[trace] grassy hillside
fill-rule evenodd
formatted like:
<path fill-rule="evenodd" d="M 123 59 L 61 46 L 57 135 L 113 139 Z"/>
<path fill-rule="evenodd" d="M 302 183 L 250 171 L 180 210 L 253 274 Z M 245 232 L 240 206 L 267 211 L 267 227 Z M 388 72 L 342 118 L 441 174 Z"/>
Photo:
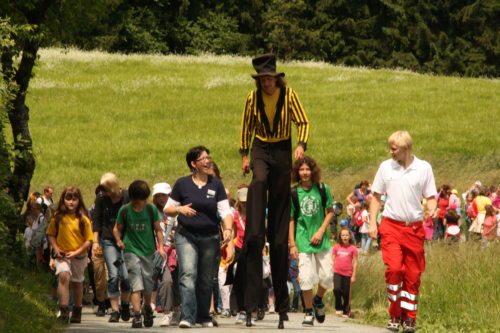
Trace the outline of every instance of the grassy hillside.
<path fill-rule="evenodd" d="M 201 57 L 122 55 L 49 49 L 42 50 L 28 98 L 31 114 L 31 125 L 37 162 L 32 188 L 39 189 L 46 184 L 54 184 L 57 190 L 68 184 L 76 184 L 82 187 L 89 198 L 101 174 L 107 171 L 115 171 L 126 185 L 135 178 L 144 178 L 152 183 L 161 180 L 171 182 L 188 172 L 184 159 L 188 147 L 199 144 L 208 146 L 221 169 L 226 186 L 232 187 L 251 178 L 241 177 L 238 144 L 240 120 L 246 95 L 254 86 L 250 58 L 205 56 Z M 344 198 L 355 183 L 364 178 L 372 180 L 377 164 L 388 157 L 385 139 L 396 129 L 408 129 L 414 138 L 416 154 L 434 164 L 438 183 L 449 182 L 463 190 L 478 178 L 487 184 L 500 182 L 500 135 L 500 81 L 419 75 L 410 72 L 337 67 L 321 63 L 287 63 L 277 65 L 285 73 L 290 86 L 297 90 L 311 122 L 311 132 L 308 153 L 318 160 L 323 169 L 323 178 L 333 187 L 336 198 Z"/>

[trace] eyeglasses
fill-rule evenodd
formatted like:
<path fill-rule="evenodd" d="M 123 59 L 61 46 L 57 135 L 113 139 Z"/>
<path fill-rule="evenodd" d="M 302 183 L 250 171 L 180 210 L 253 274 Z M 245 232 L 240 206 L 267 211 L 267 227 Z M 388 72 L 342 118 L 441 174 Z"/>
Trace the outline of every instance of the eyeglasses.
<path fill-rule="evenodd" d="M 69 201 L 79 201 L 79 197 L 75 195 L 70 194 L 66 194 L 64 198 L 64 200 Z"/>
<path fill-rule="evenodd" d="M 201 157 L 197 159 L 196 158 L 196 162 L 207 161 L 211 161 L 211 157 L 208 155 Z"/>

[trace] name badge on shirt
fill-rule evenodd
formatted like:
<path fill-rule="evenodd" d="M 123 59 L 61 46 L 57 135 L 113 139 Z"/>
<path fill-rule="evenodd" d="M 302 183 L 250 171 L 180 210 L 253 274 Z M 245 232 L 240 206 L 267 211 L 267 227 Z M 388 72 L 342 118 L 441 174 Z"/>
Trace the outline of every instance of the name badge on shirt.
<path fill-rule="evenodd" d="M 209 189 L 207 191 L 207 198 L 214 198 L 216 194 L 216 191 Z"/>

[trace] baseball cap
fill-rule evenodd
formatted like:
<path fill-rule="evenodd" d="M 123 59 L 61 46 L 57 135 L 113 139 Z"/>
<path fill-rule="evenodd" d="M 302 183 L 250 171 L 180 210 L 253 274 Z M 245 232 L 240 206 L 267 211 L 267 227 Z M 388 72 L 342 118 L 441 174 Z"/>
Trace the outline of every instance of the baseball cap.
<path fill-rule="evenodd" d="M 238 188 L 237 195 L 237 200 L 240 202 L 246 202 L 247 200 L 248 188 L 244 187 L 239 189 Z"/>
<path fill-rule="evenodd" d="M 171 192 L 171 186 L 167 183 L 163 182 L 161 183 L 157 183 L 153 186 L 153 190 L 152 194 L 153 196 L 157 194 L 164 194 L 169 195 Z"/>
<path fill-rule="evenodd" d="M 339 223 L 341 227 L 345 227 L 349 225 L 349 221 L 346 219 L 342 219 Z"/>

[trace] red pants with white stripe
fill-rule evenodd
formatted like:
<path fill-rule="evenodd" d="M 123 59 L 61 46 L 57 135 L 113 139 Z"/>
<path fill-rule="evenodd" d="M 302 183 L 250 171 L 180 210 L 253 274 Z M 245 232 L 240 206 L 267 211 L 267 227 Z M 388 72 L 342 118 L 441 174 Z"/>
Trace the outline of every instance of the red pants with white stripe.
<path fill-rule="evenodd" d="M 389 312 L 391 318 L 407 318 L 416 319 L 418 304 L 418 293 L 420 285 L 420 277 L 425 268 L 424 244 L 425 234 L 421 221 L 409 224 L 397 221 L 384 217 L 379 228 L 379 232 L 381 236 L 381 248 L 383 260 L 386 266 L 385 279 L 389 301 L 390 301 Z"/>

